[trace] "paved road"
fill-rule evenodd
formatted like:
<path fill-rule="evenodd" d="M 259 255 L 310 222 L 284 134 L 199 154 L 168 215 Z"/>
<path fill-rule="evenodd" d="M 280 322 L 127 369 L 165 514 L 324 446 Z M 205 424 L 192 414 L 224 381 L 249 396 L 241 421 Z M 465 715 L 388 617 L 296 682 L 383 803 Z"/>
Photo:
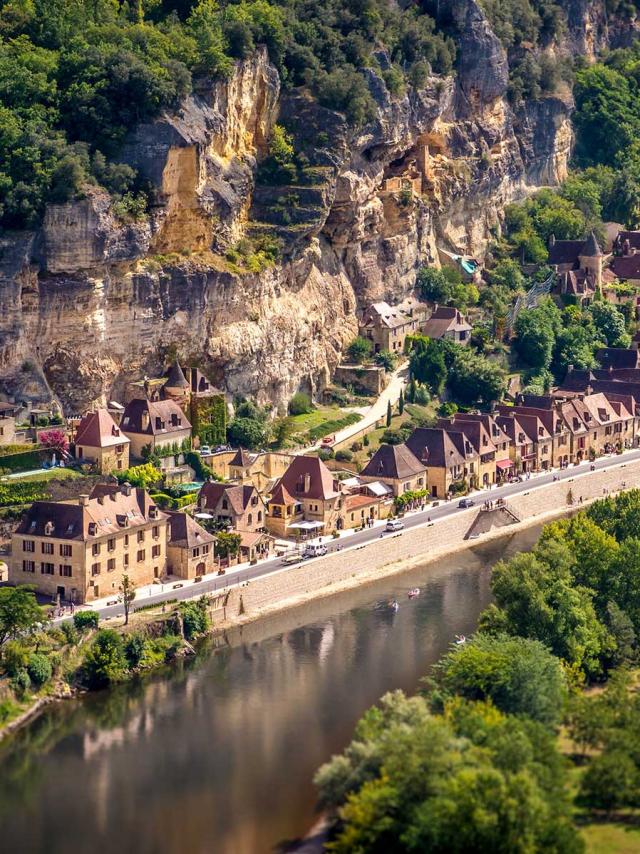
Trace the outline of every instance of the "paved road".
<path fill-rule="evenodd" d="M 373 404 L 366 409 L 360 410 L 363 416 L 359 421 L 336 432 L 334 446 L 343 443 L 362 431 L 363 428 L 374 427 L 379 420 L 386 417 L 388 404 L 390 402 L 394 408 L 399 399 L 401 391 L 405 389 L 408 383 L 408 362 L 404 361 L 389 377 L 389 382 Z M 321 443 L 316 443 L 315 445 L 296 451 L 296 454 L 305 454 L 318 449 Z"/>
<path fill-rule="evenodd" d="M 274 558 L 231 575 L 216 577 L 195 585 L 189 583 L 182 588 L 174 589 L 168 584 L 162 592 L 140 599 L 135 605 L 149 605 L 168 600 L 185 600 L 201 594 L 218 592 L 238 586 L 249 581 L 274 572 L 287 571 L 282 565 L 280 558 Z M 511 484 L 477 493 L 473 497 L 478 506 L 488 498 L 494 501 L 500 497 L 506 499 L 552 482 L 555 475 L 560 480 L 568 480 L 581 473 L 590 471 L 590 462 L 566 469 L 532 476 L 530 480 Z M 409 514 L 404 519 L 405 529 L 427 524 L 463 511 L 458 508 L 457 499 L 441 502 L 439 506 Z M 380 526 L 355 533 L 342 540 L 342 549 L 346 557 L 349 549 L 380 538 L 382 528 Z M 593 464 L 596 470 L 611 468 L 640 458 L 640 448 L 621 454 L 601 458 Z M 102 618 L 119 616 L 123 614 L 122 605 L 117 604 L 96 609 Z M 330 553 L 335 552 L 339 543 L 332 540 L 328 547 Z M 312 572 L 311 565 L 322 557 L 307 562 Z M 383 534 L 383 536 L 397 536 L 400 534 Z"/>

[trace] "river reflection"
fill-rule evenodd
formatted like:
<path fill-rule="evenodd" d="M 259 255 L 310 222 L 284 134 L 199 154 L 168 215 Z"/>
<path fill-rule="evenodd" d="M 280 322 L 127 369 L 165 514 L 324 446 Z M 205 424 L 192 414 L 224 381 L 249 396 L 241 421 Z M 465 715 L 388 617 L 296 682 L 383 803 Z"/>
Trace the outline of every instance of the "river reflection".
<path fill-rule="evenodd" d="M 371 586 L 324 600 L 230 633 L 201 651 L 198 658 L 150 680 L 53 708 L 14 738 L 0 753 L 0 848 L 7 852 L 42 852 L 48 854 L 130 854 L 257 854 L 273 851 L 278 844 L 304 833 L 314 821 L 313 773 L 324 760 L 345 746 L 360 715 L 386 691 L 397 687 L 411 692 L 457 633 L 472 633 L 480 610 L 489 602 L 489 571 L 494 560 L 535 543 L 537 528 L 469 551 Z M 376 610 L 375 604 L 395 595 L 401 604 L 398 612 Z M 420 598 L 407 600 L 406 591 L 417 585 L 423 589 Z"/>

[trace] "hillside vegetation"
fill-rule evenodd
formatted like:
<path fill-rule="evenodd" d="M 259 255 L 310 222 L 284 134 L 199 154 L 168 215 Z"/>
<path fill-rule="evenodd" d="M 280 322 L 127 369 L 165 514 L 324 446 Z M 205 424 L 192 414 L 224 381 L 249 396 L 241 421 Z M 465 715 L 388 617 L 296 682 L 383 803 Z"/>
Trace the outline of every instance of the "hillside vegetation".
<path fill-rule="evenodd" d="M 238 2 L 220 6 L 213 0 L 131 0 L 0 0 L 0 228 L 31 228 L 38 224 L 46 202 L 64 202 L 79 195 L 88 182 L 103 186 L 118 198 L 120 216 L 136 219 L 145 214 L 148 190 L 131 167 L 118 161 L 125 135 L 137 124 L 175 107 L 191 91 L 194 78 L 228 76 L 235 60 L 248 56 L 258 44 L 265 44 L 286 86 L 308 85 L 322 103 L 345 112 L 350 121 L 358 125 L 373 115 L 373 103 L 361 69 L 378 66 L 392 91 L 401 91 L 406 77 L 419 86 L 432 70 L 445 73 L 451 70 L 455 52 L 452 41 L 436 31 L 434 21 L 416 7 L 406 11 L 380 0 L 362 0 L 347 5 L 336 0 L 294 0 Z M 375 50 L 384 47 L 392 63 L 381 69 Z"/>

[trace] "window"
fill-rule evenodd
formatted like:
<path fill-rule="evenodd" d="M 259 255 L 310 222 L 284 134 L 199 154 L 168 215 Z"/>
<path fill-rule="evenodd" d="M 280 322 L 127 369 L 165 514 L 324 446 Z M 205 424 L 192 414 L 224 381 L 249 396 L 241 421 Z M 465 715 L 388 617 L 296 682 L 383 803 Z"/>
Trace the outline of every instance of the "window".
<path fill-rule="evenodd" d="M 209 553 L 209 545 L 205 545 L 202 547 L 202 551 L 203 555 L 208 555 Z"/>
<path fill-rule="evenodd" d="M 152 531 L 152 536 L 155 540 L 159 538 L 159 526 L 153 526 Z"/>
<path fill-rule="evenodd" d="M 91 576 L 95 576 L 99 575 L 101 570 L 100 566 L 101 566 L 99 562 L 97 563 L 92 564 L 91 569 Z"/>
<path fill-rule="evenodd" d="M 222 508 L 224 509 L 228 509 L 228 502 L 226 498 L 224 498 L 222 502 Z"/>
<path fill-rule="evenodd" d="M 124 567 L 128 567 L 129 565 L 129 553 L 125 554 L 123 559 L 124 565 Z"/>
<path fill-rule="evenodd" d="M 35 573 L 35 562 L 32 560 L 23 560 L 22 564 L 23 572 Z"/>
<path fill-rule="evenodd" d="M 260 511 L 258 511 L 257 518 L 258 523 L 262 522 L 262 512 Z"/>
<path fill-rule="evenodd" d="M 144 549 L 137 551 L 137 562 L 141 562 L 145 560 L 145 551 Z"/>
<path fill-rule="evenodd" d="M 43 554 L 53 554 L 54 552 L 54 544 L 50 542 L 45 542 L 41 543 L 41 549 Z"/>
<path fill-rule="evenodd" d="M 129 535 L 127 534 L 125 534 L 124 539 L 124 545 L 126 548 L 129 544 Z"/>
<path fill-rule="evenodd" d="M 253 521 L 253 517 L 251 513 L 249 513 L 248 516 L 248 525 L 251 525 Z"/>
<path fill-rule="evenodd" d="M 41 565 L 41 574 L 52 575 L 54 574 L 54 563 L 44 562 Z"/>
<path fill-rule="evenodd" d="M 35 541 L 30 540 L 26 540 L 24 541 L 23 542 L 23 550 L 26 552 L 31 552 L 31 553 L 35 552 Z"/>
<path fill-rule="evenodd" d="M 116 567 L 116 563 L 115 558 L 109 558 L 107 562 L 107 571 L 110 572 L 114 571 Z"/>
<path fill-rule="evenodd" d="M 161 552 L 161 546 L 159 545 L 154 545 L 152 548 L 152 557 L 155 558 L 160 556 Z"/>
<path fill-rule="evenodd" d="M 67 557 L 72 557 L 72 546 L 68 544 L 61 544 L 59 550 L 60 556 Z"/>
<path fill-rule="evenodd" d="M 142 530 L 137 532 L 137 542 L 139 543 L 143 543 L 145 539 L 145 532 Z"/>
<path fill-rule="evenodd" d="M 95 556 L 99 555 L 100 553 L 101 548 L 101 544 L 99 543 L 94 543 L 92 546 L 92 555 Z"/>
<path fill-rule="evenodd" d="M 59 571 L 61 576 L 68 577 L 72 577 L 72 566 L 67 564 L 63 565 L 60 565 L 60 569 Z"/>
<path fill-rule="evenodd" d="M 192 552 L 192 555 L 194 558 L 199 557 L 200 553 L 200 551 L 199 547 L 195 548 L 194 548 Z"/>
<path fill-rule="evenodd" d="M 110 538 L 107 542 L 107 547 L 108 551 L 114 551 L 116 547 L 116 542 L 115 538 Z"/>

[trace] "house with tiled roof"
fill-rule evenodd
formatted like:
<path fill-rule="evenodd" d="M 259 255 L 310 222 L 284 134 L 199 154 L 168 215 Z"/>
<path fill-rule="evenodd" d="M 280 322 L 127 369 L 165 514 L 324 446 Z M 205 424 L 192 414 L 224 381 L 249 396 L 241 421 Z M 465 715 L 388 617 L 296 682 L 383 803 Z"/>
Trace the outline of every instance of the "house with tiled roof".
<path fill-rule="evenodd" d="M 611 369 L 615 370 L 624 369 L 636 369 L 640 368 L 640 352 L 636 349 L 626 348 L 603 347 L 596 352 L 596 358 L 603 369 Z"/>
<path fill-rule="evenodd" d="M 593 231 L 583 240 L 556 240 L 553 234 L 550 239 L 548 249 L 550 266 L 559 274 L 556 287 L 556 293 L 575 297 L 580 304 L 587 305 L 591 302 L 596 292 L 602 292 L 603 276 L 606 263 L 611 256 L 603 252 Z"/>
<path fill-rule="evenodd" d="M 84 415 L 77 428 L 74 439 L 75 458 L 80 461 L 86 461 L 96 466 L 100 474 L 106 474 L 116 471 L 125 471 L 129 466 L 129 452 L 130 440 L 122 431 L 107 410 L 102 408 Z"/>
<path fill-rule="evenodd" d="M 424 326 L 424 334 L 428 337 L 435 340 L 445 339 L 460 344 L 465 344 L 469 343 L 472 326 L 467 322 L 465 317 L 457 308 L 449 306 L 440 306 L 436 305 L 431 316 Z"/>
<path fill-rule="evenodd" d="M 427 489 L 433 498 L 447 498 L 455 488 L 468 485 L 477 473 L 478 455 L 463 432 L 440 428 L 416 428 L 406 441 L 406 446 L 426 469 L 427 475 Z"/>
<path fill-rule="evenodd" d="M 359 334 L 372 342 L 374 354 L 385 350 L 401 355 L 404 351 L 405 338 L 409 335 L 422 331 L 428 311 L 427 305 L 414 297 L 410 296 L 401 304 L 393 306 L 384 301 L 374 303 L 367 307 L 363 313 L 359 325 Z"/>
<path fill-rule="evenodd" d="M 200 511 L 211 514 L 219 526 L 238 532 L 249 532 L 264 531 L 266 524 L 266 506 L 261 496 L 252 484 L 244 484 L 224 483 L 211 480 L 204 483 L 198 495 L 197 502 Z"/>
<path fill-rule="evenodd" d="M 381 482 L 391 487 L 395 496 L 399 496 L 410 491 L 424 490 L 427 485 L 427 476 L 426 467 L 405 444 L 392 445 L 388 444 L 381 444 L 360 474 L 360 478 L 364 483 L 371 482 Z"/>
<path fill-rule="evenodd" d="M 121 431 L 130 439 L 130 455 L 140 460 L 146 455 L 142 452 L 160 452 L 174 449 L 178 452 L 187 441 L 191 439 L 191 424 L 177 402 L 171 399 L 152 401 L 147 399 L 137 398 L 127 402 L 120 424 Z"/>
<path fill-rule="evenodd" d="M 125 573 L 138 586 L 151 583 L 167 573 L 167 517 L 144 490 L 127 485 L 102 484 L 90 495 L 82 495 L 77 502 L 36 501 L 23 517 L 12 538 L 12 553 L 9 565 L 9 581 L 14 584 L 30 584 L 41 594 L 81 603 L 116 594 Z"/>
<path fill-rule="evenodd" d="M 167 549 L 168 567 L 170 574 L 180 578 L 191 579 L 212 572 L 214 568 L 214 551 L 215 537 L 202 527 L 195 519 L 183 512 L 175 511 L 168 511 L 169 524 Z"/>
<path fill-rule="evenodd" d="M 324 463 L 318 457 L 307 455 L 300 455 L 294 457 L 283 476 L 275 484 L 269 497 L 268 506 L 267 526 L 270 532 L 277 536 L 288 537 L 304 532 L 329 533 L 342 527 L 341 514 L 343 507 L 343 495 L 339 483 Z"/>

